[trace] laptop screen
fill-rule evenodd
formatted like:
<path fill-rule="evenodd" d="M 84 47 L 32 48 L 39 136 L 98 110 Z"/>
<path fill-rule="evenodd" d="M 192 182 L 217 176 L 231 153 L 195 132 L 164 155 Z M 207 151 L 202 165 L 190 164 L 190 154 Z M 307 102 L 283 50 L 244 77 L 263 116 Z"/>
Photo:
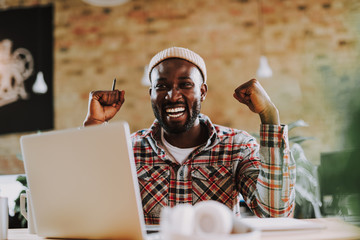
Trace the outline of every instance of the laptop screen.
<path fill-rule="evenodd" d="M 78 129 L 70 129 L 23 136 L 21 140 L 21 145 L 25 168 L 28 181 L 37 229 L 37 234 L 44 237 L 79 238 L 120 238 L 143 239 L 145 234 L 143 214 L 130 137 L 129 127 L 126 122 L 117 122 L 106 125 L 94 126 Z"/>

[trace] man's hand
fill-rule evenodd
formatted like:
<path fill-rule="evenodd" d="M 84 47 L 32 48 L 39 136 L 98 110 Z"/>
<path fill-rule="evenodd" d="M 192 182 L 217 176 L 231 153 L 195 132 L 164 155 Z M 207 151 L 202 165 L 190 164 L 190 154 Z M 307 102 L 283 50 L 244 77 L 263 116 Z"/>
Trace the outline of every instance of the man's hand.
<path fill-rule="evenodd" d="M 243 84 L 236 89 L 233 95 L 238 101 L 248 106 L 251 111 L 260 115 L 261 120 L 262 124 L 268 124 L 279 125 L 280 123 L 279 114 L 277 109 L 264 89 L 259 82 L 255 79 L 251 79 L 251 80 Z"/>
<path fill-rule="evenodd" d="M 115 90 L 113 91 L 96 91 L 90 92 L 89 97 L 88 112 L 85 120 L 83 124 L 85 126 L 104 123 L 106 121 L 108 121 L 113 118 L 120 109 L 125 99 L 124 97 L 125 93 L 124 91 Z"/>

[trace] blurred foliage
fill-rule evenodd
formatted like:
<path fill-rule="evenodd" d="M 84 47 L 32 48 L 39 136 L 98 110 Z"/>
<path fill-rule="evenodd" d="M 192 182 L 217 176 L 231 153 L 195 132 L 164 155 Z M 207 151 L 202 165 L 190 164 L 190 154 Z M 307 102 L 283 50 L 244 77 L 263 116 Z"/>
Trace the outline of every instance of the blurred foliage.
<path fill-rule="evenodd" d="M 330 215 L 334 215 L 344 217 L 344 220 L 352 222 L 355 224 L 360 224 L 360 173 L 359 175 L 360 166 L 360 99 L 358 95 L 360 88 L 359 86 L 355 86 L 351 89 L 347 89 L 347 94 L 342 94 L 344 99 L 343 100 L 342 108 L 337 109 L 341 112 L 343 122 L 338 124 L 344 124 L 343 132 L 339 132 L 339 149 L 330 153 L 334 155 L 330 163 L 323 162 L 322 165 L 326 163 L 326 168 L 319 173 L 328 175 L 327 182 L 322 183 L 322 189 L 326 188 L 326 193 L 330 196 L 332 196 L 328 201 L 323 199 L 323 203 L 326 210 Z M 358 73 L 354 78 L 359 82 L 360 78 L 360 67 Z M 331 188 L 331 192 L 327 189 Z"/>
<path fill-rule="evenodd" d="M 295 204 L 296 204 L 295 209 L 294 218 L 308 218 L 321 217 L 320 207 L 321 205 L 320 197 L 319 184 L 317 170 L 317 166 L 313 165 L 307 158 L 303 149 L 301 145 L 304 141 L 314 139 L 313 137 L 293 136 L 289 136 L 289 140 L 291 145 L 291 149 L 292 155 L 296 163 L 296 178 L 295 193 L 296 191 Z M 289 132 L 295 128 L 300 127 L 306 127 L 309 125 L 301 119 L 292 123 L 288 124 L 288 128 Z"/>
<path fill-rule="evenodd" d="M 357 216 L 360 216 L 360 156 L 360 100 L 358 96 L 359 90 L 360 92 L 360 87 L 356 87 L 351 95 L 350 95 L 348 107 L 348 116 L 349 122 L 346 133 L 346 141 L 345 145 L 350 149 L 351 149 L 352 153 L 348 158 L 341 159 L 344 167 L 343 169 L 344 183 L 340 189 L 340 193 L 344 194 L 351 193 L 357 195 L 357 197 L 351 199 L 350 206 L 352 213 Z"/>
<path fill-rule="evenodd" d="M 24 190 L 22 190 L 19 195 L 15 201 L 14 213 L 14 219 L 19 222 L 19 225 L 24 228 L 27 227 L 27 221 L 21 213 L 20 210 L 20 196 L 21 194 L 27 192 Z M 22 184 L 23 186 L 27 188 L 27 181 L 26 176 L 18 176 L 16 180 Z"/>

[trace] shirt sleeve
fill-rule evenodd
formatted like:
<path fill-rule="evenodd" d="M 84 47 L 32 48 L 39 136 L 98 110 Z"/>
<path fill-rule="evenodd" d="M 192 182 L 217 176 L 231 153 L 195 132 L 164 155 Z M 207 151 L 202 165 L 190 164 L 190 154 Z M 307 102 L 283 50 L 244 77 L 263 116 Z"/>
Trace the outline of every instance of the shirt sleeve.
<path fill-rule="evenodd" d="M 295 195 L 296 165 L 290 151 L 288 139 L 288 131 L 286 125 L 261 125 L 260 134 L 260 150 L 258 145 L 251 140 L 248 146 L 246 155 L 243 160 L 247 165 L 241 164 L 239 175 L 240 191 L 250 209 L 259 217 L 285 217 L 290 215 L 293 211 L 295 204 Z"/>

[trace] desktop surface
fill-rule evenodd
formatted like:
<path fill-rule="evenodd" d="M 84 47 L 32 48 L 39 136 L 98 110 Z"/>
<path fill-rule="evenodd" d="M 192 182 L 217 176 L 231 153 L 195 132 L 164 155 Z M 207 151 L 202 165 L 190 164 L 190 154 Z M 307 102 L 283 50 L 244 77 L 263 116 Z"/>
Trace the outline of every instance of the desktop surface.
<path fill-rule="evenodd" d="M 319 218 L 317 219 L 306 219 L 305 221 L 312 222 L 318 224 L 323 224 L 325 228 L 315 230 L 293 231 L 286 231 L 278 232 L 275 234 L 262 234 L 260 238 L 262 240 L 301 240 L 305 239 L 322 240 L 349 240 L 360 239 L 360 228 L 348 223 L 344 222 L 343 220 L 336 218 Z M 45 239 L 37 236 L 38 235 L 29 234 L 27 229 L 10 229 L 8 233 L 8 240 L 34 240 Z"/>

